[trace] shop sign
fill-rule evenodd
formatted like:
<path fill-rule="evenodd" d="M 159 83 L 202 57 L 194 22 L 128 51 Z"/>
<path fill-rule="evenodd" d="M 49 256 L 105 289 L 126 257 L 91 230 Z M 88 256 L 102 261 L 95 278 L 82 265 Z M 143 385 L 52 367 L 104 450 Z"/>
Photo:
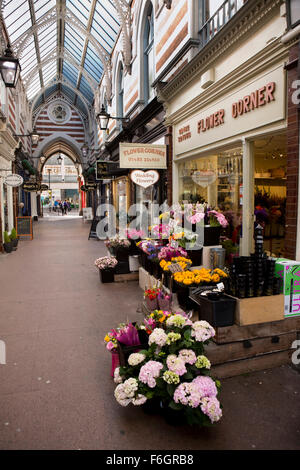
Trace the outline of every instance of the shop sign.
<path fill-rule="evenodd" d="M 109 162 L 105 161 L 101 161 L 100 160 L 96 161 L 96 179 L 98 180 L 107 179 L 107 178 L 109 175 Z"/>
<path fill-rule="evenodd" d="M 180 123 L 174 127 L 175 137 L 175 152 L 177 156 L 188 152 L 240 134 L 243 134 L 250 131 L 285 119 L 285 86 L 283 65 L 282 65 L 243 86 L 233 93 L 227 94 L 211 106 L 204 108 L 197 114 L 185 121 Z"/>
<path fill-rule="evenodd" d="M 41 191 L 45 191 L 49 190 L 49 186 L 46 184 L 41 184 L 40 189 Z"/>
<path fill-rule="evenodd" d="M 143 169 L 163 169 L 167 168 L 166 145 L 150 144 L 140 144 L 124 143 L 120 143 L 119 149 L 120 159 L 120 168 Z"/>
<path fill-rule="evenodd" d="M 40 184 L 35 182 L 27 182 L 23 184 L 23 190 L 26 191 L 30 191 L 35 192 L 40 191 Z"/>
<path fill-rule="evenodd" d="M 195 171 L 192 175 L 192 180 L 198 185 L 202 187 L 207 187 L 211 184 L 214 183 L 217 177 L 215 172 L 212 170 L 203 170 L 199 171 Z"/>
<path fill-rule="evenodd" d="M 17 187 L 22 185 L 23 184 L 23 180 L 22 176 L 21 176 L 17 174 L 12 174 L 5 177 L 4 182 L 7 186 Z"/>
<path fill-rule="evenodd" d="M 87 183 L 83 186 L 85 186 L 85 190 L 88 191 L 96 190 L 97 188 L 97 183 Z"/>
<path fill-rule="evenodd" d="M 132 181 L 136 184 L 143 187 L 144 188 L 146 188 L 155 184 L 159 179 L 159 174 L 157 171 L 153 170 L 149 170 L 145 172 L 140 170 L 136 170 L 132 171 L 130 176 Z"/>

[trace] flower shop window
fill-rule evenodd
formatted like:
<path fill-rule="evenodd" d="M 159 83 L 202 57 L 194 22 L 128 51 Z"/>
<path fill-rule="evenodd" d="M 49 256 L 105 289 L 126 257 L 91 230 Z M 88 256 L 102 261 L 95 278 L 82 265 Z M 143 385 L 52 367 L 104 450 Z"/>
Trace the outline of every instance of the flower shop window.
<path fill-rule="evenodd" d="M 254 176 L 255 190 L 254 192 L 255 198 L 254 204 L 255 208 L 255 223 L 259 223 L 263 228 L 264 242 L 264 250 L 271 256 L 279 257 L 284 255 L 285 219 L 286 197 L 286 179 L 287 165 L 286 160 L 287 150 L 285 133 L 254 141 L 255 172 Z"/>
<path fill-rule="evenodd" d="M 230 253 L 238 253 L 241 231 L 243 200 L 242 202 L 243 184 L 242 149 L 239 147 L 228 150 L 225 150 L 216 154 L 192 160 L 179 164 L 179 203 L 188 204 L 207 203 L 209 208 L 216 209 L 224 214 L 229 223 L 224 234 Z"/>

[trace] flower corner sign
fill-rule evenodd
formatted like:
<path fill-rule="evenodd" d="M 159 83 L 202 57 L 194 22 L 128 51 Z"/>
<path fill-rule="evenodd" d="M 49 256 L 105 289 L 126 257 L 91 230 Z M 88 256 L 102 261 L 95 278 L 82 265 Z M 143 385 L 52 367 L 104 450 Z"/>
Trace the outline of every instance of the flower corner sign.
<path fill-rule="evenodd" d="M 155 170 L 141 171 L 143 170 L 135 170 L 131 172 L 131 180 L 136 184 L 143 187 L 144 188 L 146 188 L 155 184 L 159 179 L 159 173 Z"/>
<path fill-rule="evenodd" d="M 198 185 L 202 187 L 206 187 L 215 182 L 216 178 L 217 178 L 216 173 L 212 170 L 204 170 L 200 171 L 195 171 L 192 175 L 192 180 Z"/>
<path fill-rule="evenodd" d="M 23 180 L 22 176 L 21 176 L 17 174 L 11 174 L 5 177 L 4 182 L 7 186 L 16 187 L 20 186 L 23 184 Z"/>

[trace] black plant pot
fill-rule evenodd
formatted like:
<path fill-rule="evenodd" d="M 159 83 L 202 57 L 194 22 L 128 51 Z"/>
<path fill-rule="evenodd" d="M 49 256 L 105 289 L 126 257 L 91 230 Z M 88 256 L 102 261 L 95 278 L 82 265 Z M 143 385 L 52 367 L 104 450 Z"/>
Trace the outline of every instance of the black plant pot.
<path fill-rule="evenodd" d="M 222 227 L 220 226 L 205 226 L 204 229 L 204 246 L 213 246 L 221 244 L 219 243 L 221 232 Z"/>
<path fill-rule="evenodd" d="M 13 249 L 13 245 L 12 242 L 7 242 L 9 243 L 5 243 L 3 244 L 5 252 L 10 253 L 11 253 Z"/>
<path fill-rule="evenodd" d="M 128 261 L 129 259 L 129 248 L 124 247 L 120 247 L 116 249 L 115 252 L 116 259 L 119 261 Z"/>
<path fill-rule="evenodd" d="M 201 249 L 195 250 L 187 250 L 187 256 L 190 260 L 191 259 L 193 267 L 194 266 L 201 266 L 202 264 L 202 247 Z"/>
<path fill-rule="evenodd" d="M 104 283 L 110 283 L 114 282 L 114 278 L 115 270 L 113 269 L 108 269 L 100 270 L 99 268 L 99 273 L 101 282 Z"/>
<path fill-rule="evenodd" d="M 17 248 L 18 244 L 18 240 L 19 242 L 18 238 L 14 238 L 16 239 L 11 240 L 11 242 L 14 248 Z"/>
<path fill-rule="evenodd" d="M 133 256 L 134 255 L 138 255 L 140 253 L 140 249 L 136 246 L 136 243 L 140 241 L 140 239 L 132 240 L 131 238 L 130 242 L 131 244 L 129 248 L 129 255 Z"/>
<path fill-rule="evenodd" d="M 234 324 L 235 317 L 236 299 L 230 297 L 225 294 L 214 298 L 212 294 L 209 298 L 205 296 L 191 294 L 191 298 L 197 307 L 198 312 L 200 320 L 205 320 L 213 326 L 216 327 L 221 327 L 230 326 Z"/>

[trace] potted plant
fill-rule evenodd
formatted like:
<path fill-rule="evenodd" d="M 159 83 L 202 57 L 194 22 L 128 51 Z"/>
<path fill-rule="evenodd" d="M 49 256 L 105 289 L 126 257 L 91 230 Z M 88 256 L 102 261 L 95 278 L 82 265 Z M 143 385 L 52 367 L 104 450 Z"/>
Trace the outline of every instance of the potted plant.
<path fill-rule="evenodd" d="M 16 249 L 18 244 L 18 240 L 17 233 L 15 229 L 16 228 L 12 228 L 10 235 L 10 238 L 12 242 L 13 246 L 13 248 L 15 248 Z"/>
<path fill-rule="evenodd" d="M 130 245 L 129 254 L 131 255 L 135 255 L 139 254 L 139 250 L 137 245 L 145 235 L 143 231 L 144 230 L 140 230 L 128 228 L 126 233 L 127 235 L 128 240 L 130 241 Z"/>
<path fill-rule="evenodd" d="M 13 249 L 13 244 L 11 240 L 10 236 L 9 236 L 7 231 L 4 231 L 4 242 L 3 247 L 4 245 L 4 249 L 7 253 L 11 253 Z"/>
<path fill-rule="evenodd" d="M 115 268 L 118 262 L 116 258 L 115 257 L 111 257 L 105 256 L 107 257 L 102 257 L 95 260 L 94 264 L 99 270 L 100 279 L 102 283 L 109 283 L 114 282 L 114 280 Z"/>
<path fill-rule="evenodd" d="M 131 244 L 131 242 L 127 239 L 122 239 L 118 236 L 111 238 L 105 242 L 105 244 L 112 254 L 116 257 L 117 261 L 127 261 L 128 263 L 129 252 L 129 248 Z"/>
<path fill-rule="evenodd" d="M 114 381 L 117 385 L 113 395 L 121 406 L 127 406 L 131 404 L 142 407 L 147 406 L 148 412 L 151 407 L 159 413 L 164 415 L 165 419 L 171 424 L 187 424 L 202 426 L 211 425 L 219 421 L 222 416 L 221 405 L 218 398 L 220 386 L 220 382 L 210 377 L 211 362 L 204 354 L 204 348 L 215 334 L 214 328 L 205 321 L 199 321 L 193 322 L 183 315 L 166 312 L 154 312 L 145 320 L 145 327 L 148 334 L 148 346 L 141 350 L 129 355 L 126 365 L 116 368 L 114 376 Z"/>

